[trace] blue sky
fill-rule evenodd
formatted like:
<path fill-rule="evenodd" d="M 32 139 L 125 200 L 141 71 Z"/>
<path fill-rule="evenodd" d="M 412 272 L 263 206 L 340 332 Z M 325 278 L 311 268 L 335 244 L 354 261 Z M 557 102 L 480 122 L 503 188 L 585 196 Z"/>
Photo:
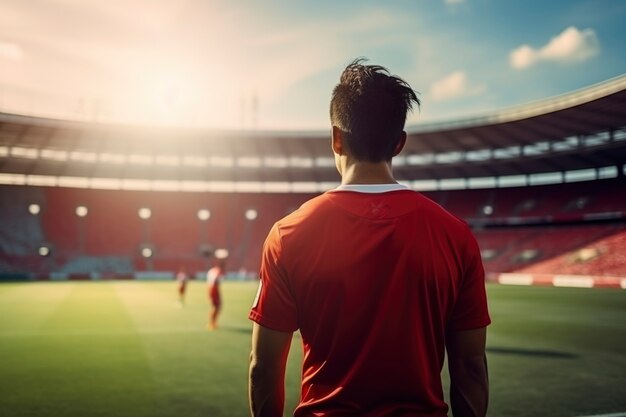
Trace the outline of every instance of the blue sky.
<path fill-rule="evenodd" d="M 528 1 L 480 0 L 347 1 L 327 0 L 305 1 L 150 0 L 129 1 L 115 0 L 0 0 L 0 108 L 5 110 L 100 120 L 113 119 L 136 123 L 199 125 L 221 128 L 296 129 L 327 129 L 328 120 L 328 100 L 343 67 L 355 57 L 364 56 L 406 79 L 421 95 L 422 109 L 409 117 L 408 124 L 467 117 L 564 93 L 626 73 L 626 2 L 617 0 Z"/>

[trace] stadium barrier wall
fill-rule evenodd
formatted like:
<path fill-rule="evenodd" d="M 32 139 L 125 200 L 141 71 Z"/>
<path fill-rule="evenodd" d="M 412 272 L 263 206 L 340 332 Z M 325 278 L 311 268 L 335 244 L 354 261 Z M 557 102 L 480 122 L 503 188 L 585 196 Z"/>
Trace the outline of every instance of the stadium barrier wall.
<path fill-rule="evenodd" d="M 63 272 L 39 273 L 4 273 L 0 272 L 0 282 L 45 281 L 88 281 L 111 280 L 163 281 L 175 281 L 176 273 L 172 271 L 137 271 L 132 273 L 100 273 L 96 272 L 88 273 L 67 273 Z M 231 271 L 226 273 L 224 279 L 231 281 L 251 281 L 256 280 L 258 276 L 255 272 L 249 271 Z M 199 281 L 206 280 L 207 271 L 198 271 L 190 274 L 191 279 Z"/>
<path fill-rule="evenodd" d="M 583 275 L 546 274 L 520 273 L 488 273 L 486 278 L 487 282 L 505 285 L 536 286 L 545 286 L 579 288 L 603 288 L 626 289 L 626 277 L 618 277 Z M 48 274 L 6 273 L 0 275 L 0 282 L 49 281 L 93 281 L 104 280 L 173 281 L 176 273 L 169 271 L 138 271 L 130 274 L 101 273 L 79 274 L 72 274 L 55 272 Z M 242 281 L 252 280 L 257 276 L 253 274 L 242 275 L 238 273 L 231 272 L 227 274 L 226 279 Z M 190 275 L 197 280 L 205 280 L 206 272 L 202 271 Z"/>
<path fill-rule="evenodd" d="M 133 274 L 135 280 L 151 280 L 170 281 L 174 280 L 175 276 L 174 272 L 168 271 L 138 271 Z"/>
<path fill-rule="evenodd" d="M 562 287 L 587 288 L 605 288 L 626 289 L 626 278 L 620 277 L 595 276 L 589 275 L 571 275 L 549 274 L 511 273 L 493 273 L 487 275 L 487 281 L 507 285 L 523 285 L 528 286 L 532 285 Z"/>
<path fill-rule="evenodd" d="M 4 273 L 0 273 L 0 282 L 21 282 L 34 280 L 32 274 L 27 273 L 15 272 L 2 272 Z"/>

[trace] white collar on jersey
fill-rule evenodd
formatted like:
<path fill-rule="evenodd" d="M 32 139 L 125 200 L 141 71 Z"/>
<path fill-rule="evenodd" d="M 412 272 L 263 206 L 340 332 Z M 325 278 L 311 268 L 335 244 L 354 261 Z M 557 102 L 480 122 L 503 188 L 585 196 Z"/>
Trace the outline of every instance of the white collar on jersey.
<path fill-rule="evenodd" d="M 400 184 L 355 184 L 339 185 L 336 189 L 330 190 L 331 192 L 338 191 L 350 191 L 364 193 L 382 193 L 394 191 L 405 190 L 411 190 L 407 186 Z"/>

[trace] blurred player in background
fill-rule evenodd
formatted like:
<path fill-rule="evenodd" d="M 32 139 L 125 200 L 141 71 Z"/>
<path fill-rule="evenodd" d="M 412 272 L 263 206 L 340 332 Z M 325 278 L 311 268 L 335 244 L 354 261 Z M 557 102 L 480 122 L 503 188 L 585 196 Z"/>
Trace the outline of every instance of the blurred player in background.
<path fill-rule="evenodd" d="M 177 286 L 178 288 L 179 304 L 182 308 L 184 306 L 187 286 L 188 282 L 190 278 L 189 275 L 184 267 L 180 267 L 178 272 L 176 275 Z"/>
<path fill-rule="evenodd" d="M 447 349 L 451 384 L 451 407 L 455 417 L 485 416 L 488 402 L 488 383 L 485 351 L 486 327 L 490 322 L 486 301 L 484 273 L 478 245 L 466 224 L 420 194 L 400 184 L 393 178 L 391 160 L 403 149 L 407 137 L 404 127 L 407 111 L 420 101 L 409 85 L 380 66 L 365 65 L 358 59 L 345 69 L 331 97 L 332 148 L 342 181 L 339 187 L 313 199 L 274 225 L 266 240 L 263 251 L 259 291 L 250 314 L 253 324 L 249 379 L 249 399 L 252 416 L 283 416 L 285 367 L 293 332 L 300 329 L 304 351 L 301 397 L 294 416 L 447 416 L 448 407 L 444 400 L 441 373 Z"/>
<path fill-rule="evenodd" d="M 218 326 L 218 318 L 221 310 L 222 302 L 220 287 L 220 283 L 224 276 L 225 258 L 218 258 L 216 265 L 209 270 L 207 274 L 207 283 L 208 297 L 211 304 L 211 308 L 209 312 L 209 317 L 207 327 L 210 330 L 215 330 Z"/>

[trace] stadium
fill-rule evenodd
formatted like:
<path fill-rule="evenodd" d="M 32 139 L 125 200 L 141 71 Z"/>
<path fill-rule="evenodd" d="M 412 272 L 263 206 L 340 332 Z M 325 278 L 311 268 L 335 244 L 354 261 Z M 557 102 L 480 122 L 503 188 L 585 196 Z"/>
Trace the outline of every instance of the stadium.
<path fill-rule="evenodd" d="M 120 287 L 116 280 L 147 280 L 160 299 L 171 289 L 175 271 L 183 264 L 203 279 L 213 251 L 225 248 L 229 253 L 230 297 L 244 300 L 226 319 L 234 332 L 245 329 L 246 303 L 251 302 L 258 268 L 262 243 L 273 222 L 298 207 L 303 201 L 338 184 L 338 177 L 328 153 L 328 138 L 316 133 L 229 132 L 143 129 L 6 114 L 0 114 L 2 279 L 14 284 L 3 284 L 3 346 L 19 365 L 22 353 L 9 350 L 25 348 L 39 325 L 15 328 L 11 316 L 25 307 L 24 285 L 14 282 L 67 281 L 104 281 L 116 284 L 87 284 Z M 522 304 L 518 297 L 546 298 L 551 304 L 524 308 L 584 309 L 574 326 L 590 322 L 585 331 L 616 330 L 600 342 L 616 364 L 596 375 L 598 388 L 604 392 L 609 410 L 624 406 L 620 379 L 624 364 L 623 293 L 626 283 L 626 193 L 626 75 L 570 94 L 476 118 L 419 126 L 410 132 L 407 148 L 394 166 L 399 179 L 467 221 L 477 235 L 489 281 L 505 284 L 550 286 L 529 291 L 515 286 L 508 290 L 491 288 L 496 319 L 501 296 Z M 498 372 L 498 355 L 537 359 L 532 367 L 545 360 L 571 362 L 578 354 L 527 341 L 507 348 L 497 347 L 503 335 L 493 337 L 492 372 Z M 35 399 L 8 394 L 29 381 L 2 368 L 3 405 L 10 415 L 29 415 L 37 409 Z M 108 302 L 101 294 L 117 290 L 80 286 L 73 289 L 60 283 L 63 292 L 88 292 L 80 296 L 103 305 L 79 314 L 81 303 L 72 307 L 76 315 L 92 316 L 96 328 L 113 326 L 102 309 Z M 157 327 L 139 313 L 144 332 L 188 332 L 201 313 L 194 310 L 183 326 Z M 570 415 L 604 407 L 602 396 L 569 409 L 558 401 L 550 415 Z M 503 398 L 494 387 L 495 407 L 508 415 L 539 415 L 516 410 L 522 399 Z M 76 323 L 56 323 L 73 338 L 80 338 L 81 320 L 75 316 Z M 610 288 L 609 293 L 577 292 L 562 287 Z M 128 284 L 124 297 L 143 297 L 139 286 Z M 155 300 L 145 300 L 144 308 L 156 309 Z M 145 412 L 146 404 L 138 404 L 138 416 Z M 55 287 L 41 286 L 41 291 L 60 291 Z M 52 415 L 80 415 L 56 410 Z M 195 296 L 196 310 L 203 310 L 199 298 Z M 614 302 L 618 310 L 604 310 Z M 201 325 L 192 336 L 201 336 Z"/>
<path fill-rule="evenodd" d="M 3 275 L 25 279 L 89 279 L 163 277 L 170 280 L 179 265 L 185 265 L 201 274 L 206 268 L 206 258 L 217 248 L 229 250 L 233 272 L 245 279 L 254 278 L 259 265 L 260 248 L 272 223 L 308 199 L 340 183 L 324 132 L 225 132 L 205 130 L 146 129 L 3 114 L 0 119 L 3 202 Z M 472 225 L 481 245 L 483 258 L 491 279 L 522 283 L 568 281 L 571 285 L 625 287 L 626 265 L 620 249 L 625 241 L 626 196 L 623 192 L 626 155 L 626 77 L 622 76 L 570 94 L 476 118 L 420 125 L 410 131 L 406 150 L 393 162 L 397 179 L 432 199 Z"/>
<path fill-rule="evenodd" d="M 6 100 L 0 103 L 0 416 L 248 416 L 246 377 L 252 325 L 247 316 L 256 294 L 263 242 L 273 224 L 308 200 L 341 184 L 326 131 L 311 129 L 220 129 L 203 126 L 155 126 L 24 111 L 9 111 Z M 486 346 L 490 370 L 490 416 L 618 417 L 626 415 L 626 73 L 569 92 L 472 116 L 408 124 L 407 146 L 392 162 L 397 181 L 428 197 L 467 223 L 478 240 L 486 275 L 491 323 Z M 206 275 L 219 253 L 227 258 L 222 321 L 219 331 L 207 332 Z M 290 415 L 298 401 L 303 350 L 296 334 L 288 360 L 285 415 Z M 192 276 L 184 309 L 176 303 L 176 273 L 184 267 Z M 450 380 L 445 368 L 442 376 L 446 390 Z"/>

